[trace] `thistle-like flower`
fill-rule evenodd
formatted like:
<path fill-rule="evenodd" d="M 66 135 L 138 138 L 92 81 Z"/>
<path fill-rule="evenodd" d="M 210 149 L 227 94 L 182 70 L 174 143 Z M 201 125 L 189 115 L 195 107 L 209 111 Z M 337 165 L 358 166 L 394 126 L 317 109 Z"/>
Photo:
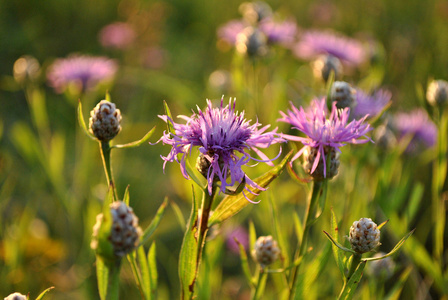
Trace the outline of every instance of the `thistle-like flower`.
<path fill-rule="evenodd" d="M 63 59 L 58 59 L 48 68 L 47 77 L 50 85 L 54 88 L 57 93 L 62 93 L 71 84 L 76 85 L 80 91 L 83 91 L 94 88 L 100 82 L 111 80 L 114 76 L 118 68 L 117 64 L 114 60 L 103 57 L 97 57 L 81 55 L 76 55 Z"/>
<path fill-rule="evenodd" d="M 361 64 L 366 60 L 367 56 L 366 50 L 362 44 L 362 43 L 354 39 L 346 37 L 340 34 L 336 34 L 331 32 L 325 31 L 310 30 L 303 33 L 299 40 L 299 42 L 294 46 L 293 51 L 295 55 L 302 59 L 309 60 L 315 59 L 317 57 L 322 54 L 332 55 L 348 65 L 357 66 Z"/>
<path fill-rule="evenodd" d="M 252 255 L 255 260 L 263 267 L 264 267 L 273 263 L 277 260 L 280 253 L 280 250 L 277 243 L 273 238 L 274 237 L 270 236 L 260 236 L 257 240 L 252 251 Z"/>
<path fill-rule="evenodd" d="M 295 130 L 296 129 L 304 133 L 308 137 L 301 137 L 284 134 L 281 136 L 287 140 L 298 141 L 308 147 L 304 147 L 292 158 L 291 163 L 299 157 L 306 151 L 315 155 L 309 174 L 318 178 L 327 178 L 327 163 L 326 155 L 335 152 L 340 152 L 339 148 L 343 146 L 347 143 L 360 144 L 372 141 L 366 134 L 372 129 L 370 125 L 364 122 L 367 116 L 364 117 L 359 120 L 354 120 L 348 122 L 350 111 L 348 108 L 337 110 L 335 101 L 333 103 L 332 110 L 327 120 L 327 111 L 325 99 L 318 100 L 316 99 L 312 101 L 309 111 L 305 111 L 301 106 L 298 110 L 291 102 L 291 109 L 286 113 L 280 112 L 282 118 L 278 120 L 284 122 L 291 124 Z M 323 166 L 323 174 L 313 174 L 321 163 Z M 309 147 L 315 150 L 310 151 Z"/>
<path fill-rule="evenodd" d="M 110 204 L 110 208 L 112 219 L 112 226 L 108 240 L 113 246 L 114 255 L 118 257 L 122 257 L 128 253 L 132 252 L 138 245 L 142 234 L 142 231 L 138 224 L 138 217 L 134 214 L 133 209 L 121 201 L 116 201 Z M 98 234 L 105 216 L 102 213 L 97 216 L 97 221 L 93 228 L 91 247 L 92 249 L 97 250 L 99 244 L 98 239 Z"/>
<path fill-rule="evenodd" d="M 355 100 L 356 103 L 353 109 L 353 117 L 356 119 L 361 118 L 366 115 L 369 115 L 369 117 L 374 117 L 380 114 L 384 109 L 390 102 L 392 95 L 390 91 L 379 89 L 370 95 L 360 89 L 356 89 L 356 93 Z"/>
<path fill-rule="evenodd" d="M 121 128 L 120 123 L 122 118 L 120 110 L 116 108 L 115 104 L 106 100 L 101 100 L 96 106 L 90 113 L 91 116 L 89 120 L 89 130 L 98 140 L 103 141 L 108 141 L 112 139 L 120 132 Z"/>
<path fill-rule="evenodd" d="M 349 239 L 351 245 L 353 250 L 360 254 L 365 253 L 371 251 L 375 248 L 380 245 L 380 232 L 375 223 L 369 218 L 362 218 L 358 221 L 355 221 L 350 228 Z"/>
<path fill-rule="evenodd" d="M 24 295 L 20 293 L 16 292 L 12 294 L 11 294 L 3 299 L 6 300 L 26 300 L 28 299 L 27 296 Z"/>
<path fill-rule="evenodd" d="M 242 171 L 242 167 L 252 160 L 256 161 L 265 162 L 271 165 L 274 159 L 270 159 L 257 148 L 267 148 L 272 144 L 286 141 L 276 133 L 276 129 L 269 132 L 265 131 L 271 126 L 269 125 L 259 128 L 261 124 L 257 122 L 251 125 L 249 121 L 245 119 L 244 112 L 238 113 L 235 109 L 235 101 L 229 101 L 229 105 L 225 106 L 221 98 L 221 106 L 213 108 L 211 100 L 207 100 L 207 107 L 204 113 L 198 106 L 198 112 L 190 116 L 178 116 L 188 122 L 184 124 L 176 123 L 166 115 L 158 116 L 164 121 L 173 125 L 175 133 L 165 132 L 160 140 L 164 143 L 173 146 L 168 156 L 161 156 L 164 161 L 164 169 L 167 162 L 177 161 L 185 178 L 189 179 L 186 169 L 186 159 L 194 146 L 199 146 L 203 174 L 207 179 L 209 192 L 211 195 L 213 182 L 221 181 L 220 191 L 225 192 L 227 187 L 232 186 L 244 180 L 251 187 L 261 188 Z M 248 153 L 251 148 L 262 159 L 256 159 Z M 181 155 L 180 162 L 178 157 L 179 153 Z M 226 180 L 230 176 L 230 181 Z"/>

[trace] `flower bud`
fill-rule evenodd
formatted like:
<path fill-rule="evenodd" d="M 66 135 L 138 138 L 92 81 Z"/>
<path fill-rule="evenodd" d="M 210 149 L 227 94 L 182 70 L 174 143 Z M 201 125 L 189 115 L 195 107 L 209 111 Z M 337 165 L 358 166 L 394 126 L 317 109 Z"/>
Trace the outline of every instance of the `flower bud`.
<path fill-rule="evenodd" d="M 12 294 L 11 294 L 8 296 L 3 299 L 5 300 L 27 300 L 27 296 L 21 294 L 17 292 L 16 292 Z"/>
<path fill-rule="evenodd" d="M 342 77 L 343 72 L 343 68 L 341 63 L 338 58 L 331 55 L 320 55 L 312 64 L 313 73 L 316 78 L 322 78 L 326 82 L 329 78 L 332 70 L 334 73 L 334 79 L 336 80 Z"/>
<path fill-rule="evenodd" d="M 134 214 L 133 210 L 121 201 L 117 201 L 110 204 L 110 208 L 112 219 L 112 224 L 108 240 L 112 245 L 115 256 L 121 257 L 133 251 L 138 246 L 142 232 L 141 228 L 138 225 L 138 217 Z M 91 249 L 97 250 L 99 242 L 98 239 L 98 234 L 104 219 L 103 213 L 97 215 L 97 221 L 93 228 L 93 236 L 91 244 Z"/>
<path fill-rule="evenodd" d="M 303 167 L 306 173 L 313 177 L 313 179 L 317 181 L 321 181 L 325 179 L 325 178 L 330 179 L 337 175 L 340 162 L 339 158 L 340 154 L 335 148 L 328 146 L 324 146 L 325 160 L 329 154 L 330 155 L 329 164 L 327 159 L 326 161 L 326 176 L 324 176 L 324 165 L 323 156 L 321 155 L 317 166 L 313 173 L 311 171 L 318 153 L 318 148 L 314 148 L 309 146 L 304 146 L 306 147 L 303 153 L 304 162 Z"/>
<path fill-rule="evenodd" d="M 379 260 L 375 260 L 368 263 L 367 268 L 367 272 L 372 276 L 381 278 L 386 279 L 390 278 L 393 274 L 395 269 L 395 263 L 390 256 Z M 383 252 L 378 252 L 373 256 L 374 258 L 383 256 L 386 254 Z"/>
<path fill-rule="evenodd" d="M 264 56 L 267 52 L 267 37 L 259 30 L 253 27 L 246 27 L 242 32 L 237 35 L 236 48 L 239 53 L 248 55 L 250 57 L 260 56 Z"/>
<path fill-rule="evenodd" d="M 17 82 L 22 84 L 28 81 L 33 81 L 37 79 L 40 74 L 40 65 L 37 59 L 31 56 L 26 55 L 21 57 L 15 61 L 13 68 L 13 74 L 14 78 Z"/>
<path fill-rule="evenodd" d="M 211 165 L 211 163 L 207 157 L 204 154 L 200 153 L 196 161 L 196 169 L 206 178 L 208 178 L 209 169 Z M 224 161 L 221 157 L 218 160 L 220 170 L 221 169 L 225 167 L 226 167 Z M 228 169 L 227 173 L 227 177 L 230 176 L 230 169 Z M 219 181 L 219 179 L 216 175 L 213 180 L 218 181 Z M 209 155 L 213 157 L 213 154 Z"/>
<path fill-rule="evenodd" d="M 90 113 L 89 126 L 90 131 L 98 140 L 103 141 L 108 141 L 112 139 L 120 132 L 121 128 L 120 123 L 122 118 L 120 110 L 116 108 L 115 104 L 106 100 L 101 100 L 96 106 Z"/>
<path fill-rule="evenodd" d="M 342 81 L 335 81 L 332 86 L 331 88 L 330 97 L 332 102 L 336 100 L 336 107 L 340 109 L 346 108 L 346 107 L 350 108 L 354 106 L 355 104 L 355 97 L 356 91 L 355 89 L 351 87 L 351 85 L 346 82 Z"/>
<path fill-rule="evenodd" d="M 448 102 L 448 82 L 443 80 L 433 80 L 428 86 L 426 96 L 427 100 L 431 105 L 436 106 L 442 106 L 447 104 Z"/>
<path fill-rule="evenodd" d="M 252 251 L 252 255 L 255 260 L 263 267 L 271 264 L 277 260 L 280 253 L 280 249 L 279 249 L 276 241 L 270 236 L 260 236 L 257 240 Z"/>
<path fill-rule="evenodd" d="M 380 245 L 380 232 L 375 223 L 369 218 L 362 218 L 358 221 L 355 221 L 351 227 L 349 235 L 349 240 L 351 244 L 353 250 L 360 254 L 368 252 Z"/>
<path fill-rule="evenodd" d="M 244 20 L 245 20 L 249 23 L 254 25 L 258 23 L 264 19 L 272 15 L 272 10 L 270 6 L 266 3 L 261 1 L 256 1 L 258 2 L 245 2 L 240 5 L 239 10 L 242 15 Z"/>

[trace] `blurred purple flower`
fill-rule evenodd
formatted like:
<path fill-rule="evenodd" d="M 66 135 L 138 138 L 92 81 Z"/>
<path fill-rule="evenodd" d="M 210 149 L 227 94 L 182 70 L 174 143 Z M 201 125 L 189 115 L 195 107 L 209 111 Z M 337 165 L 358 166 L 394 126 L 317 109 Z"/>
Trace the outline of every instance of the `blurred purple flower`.
<path fill-rule="evenodd" d="M 326 177 L 326 163 L 324 147 L 329 146 L 340 152 L 339 148 L 343 146 L 347 143 L 360 144 L 372 141 L 366 135 L 371 129 L 370 124 L 364 123 L 366 116 L 359 120 L 354 120 L 348 123 L 349 115 L 350 111 L 349 108 L 341 109 L 336 109 L 336 103 L 333 101 L 332 110 L 327 120 L 327 111 L 325 99 L 320 100 L 316 99 L 311 102 L 310 108 L 306 112 L 301 106 L 298 110 L 291 102 L 291 110 L 287 110 L 287 114 L 280 111 L 282 118 L 278 120 L 293 125 L 293 128 L 302 132 L 308 137 L 300 137 L 283 134 L 282 137 L 292 141 L 299 141 L 304 145 L 318 150 L 317 155 L 312 166 L 311 173 L 315 171 L 322 156 L 324 166 L 324 177 Z M 302 149 L 292 158 L 291 163 L 303 154 L 306 147 L 302 147 Z"/>
<path fill-rule="evenodd" d="M 136 37 L 135 31 L 133 29 L 129 24 L 122 22 L 117 22 L 108 25 L 102 28 L 99 34 L 99 38 L 100 42 L 103 47 L 108 48 L 121 49 L 119 50 L 125 49 L 131 45 L 134 41 Z"/>
<path fill-rule="evenodd" d="M 290 20 L 280 22 L 274 21 L 271 17 L 260 22 L 257 28 L 267 37 L 268 43 L 273 44 L 279 44 L 285 46 L 291 45 L 295 40 L 297 32 L 297 28 L 296 23 Z M 251 26 L 250 24 L 242 20 L 232 20 L 220 27 L 217 32 L 218 37 L 222 39 L 228 43 L 232 45 L 236 44 L 237 40 L 237 36 L 244 31 L 244 29 Z"/>
<path fill-rule="evenodd" d="M 421 147 L 431 147 L 435 145 L 437 140 L 437 128 L 435 124 L 430 120 L 425 110 L 418 108 L 408 113 L 402 112 L 396 114 L 392 121 L 392 126 L 398 133 L 398 140 L 411 136 L 412 138 L 406 150 L 407 153 L 417 151 Z"/>
<path fill-rule="evenodd" d="M 208 184 L 208 190 L 211 195 L 214 181 L 221 181 L 220 191 L 225 192 L 227 187 L 235 185 L 244 179 L 249 186 L 263 190 L 244 173 L 241 168 L 251 160 L 263 162 L 273 165 L 271 161 L 275 159 L 270 159 L 257 148 L 267 148 L 272 144 L 285 141 L 276 133 L 276 129 L 270 132 L 266 132 L 270 125 L 259 128 L 261 124 L 257 122 L 251 125 L 244 117 L 244 110 L 241 114 L 235 111 L 235 102 L 229 101 L 229 105 L 223 107 L 223 98 L 220 107 L 213 108 L 211 101 L 207 99 L 207 107 L 204 113 L 198 106 L 198 112 L 189 117 L 183 115 L 178 117 L 188 122 L 184 125 L 176 123 L 166 115 L 158 116 L 164 121 L 173 125 L 175 134 L 165 132 L 160 140 L 164 143 L 173 146 L 167 157 L 161 156 L 165 163 L 175 161 L 179 162 L 183 176 L 188 179 L 189 177 L 186 170 L 186 157 L 190 154 L 193 146 L 198 146 L 201 154 L 209 165 L 205 171 Z M 246 152 L 251 149 L 262 159 L 256 159 Z M 229 175 L 231 182 L 226 182 Z M 180 153 L 182 157 L 180 161 L 178 157 Z M 245 190 L 252 193 L 246 186 Z M 237 152 L 242 155 L 237 156 Z"/>
<path fill-rule="evenodd" d="M 249 237 L 247 231 L 244 227 L 239 226 L 234 229 L 234 230 L 227 234 L 226 239 L 226 244 L 229 250 L 233 252 L 234 253 L 239 254 L 239 247 L 235 240 L 235 237 L 241 245 L 246 249 L 248 248 L 249 244 Z"/>
<path fill-rule="evenodd" d="M 392 95 L 390 91 L 380 89 L 370 95 L 360 89 L 357 89 L 355 99 L 356 97 L 356 102 L 355 106 L 353 110 L 353 118 L 357 119 L 361 118 L 367 115 L 370 117 L 374 117 L 381 113 L 384 109 L 390 102 Z"/>
<path fill-rule="evenodd" d="M 56 59 L 47 71 L 47 78 L 50 86 L 54 88 L 57 93 L 61 93 L 71 84 L 75 84 L 79 86 L 79 89 L 84 91 L 88 89 L 93 88 L 99 83 L 103 81 L 107 81 L 112 79 L 117 71 L 118 67 L 117 63 L 113 60 L 105 57 L 97 57 L 81 55 L 75 55 L 70 57 L 62 59 Z"/>
<path fill-rule="evenodd" d="M 359 65 L 365 61 L 367 57 L 366 49 L 364 47 L 361 42 L 351 38 L 346 37 L 340 34 L 336 34 L 328 31 L 323 31 L 311 30 L 303 33 L 298 42 L 293 48 L 295 55 L 302 59 L 311 60 L 316 58 L 322 54 L 326 54 L 334 56 L 338 58 L 347 64 L 355 66 Z"/>

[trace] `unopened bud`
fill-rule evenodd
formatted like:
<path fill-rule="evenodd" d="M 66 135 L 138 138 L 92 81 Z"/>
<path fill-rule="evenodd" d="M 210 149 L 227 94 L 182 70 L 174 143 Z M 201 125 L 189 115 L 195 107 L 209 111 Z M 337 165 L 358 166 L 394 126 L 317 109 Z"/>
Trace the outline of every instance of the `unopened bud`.
<path fill-rule="evenodd" d="M 375 248 L 380 245 L 380 232 L 375 223 L 369 218 L 362 218 L 358 221 L 355 221 L 351 227 L 349 235 L 349 240 L 351 244 L 353 250 L 360 254 L 365 253 L 371 251 Z"/>
<path fill-rule="evenodd" d="M 264 33 L 257 29 L 253 27 L 246 27 L 242 32 L 237 35 L 236 48 L 239 53 L 248 55 L 250 57 L 260 56 L 264 56 L 267 52 L 267 38 Z"/>
<path fill-rule="evenodd" d="M 351 87 L 351 85 L 346 82 L 342 81 L 335 81 L 332 86 L 331 88 L 330 97 L 332 102 L 336 101 L 336 107 L 340 109 L 353 107 L 355 104 L 355 97 L 356 91 L 355 89 Z"/>
<path fill-rule="evenodd" d="M 427 92 L 426 96 L 429 103 L 434 106 L 442 106 L 447 104 L 448 102 L 448 82 L 443 80 L 434 80 L 428 85 Z"/>
<path fill-rule="evenodd" d="M 318 154 L 318 148 L 314 148 L 309 146 L 305 146 L 306 148 L 303 153 L 304 162 L 303 165 L 305 172 L 311 176 L 312 176 L 315 181 L 321 181 L 325 179 L 325 178 L 330 179 L 337 175 L 340 162 L 339 158 L 340 154 L 335 148 L 328 146 L 324 146 L 324 150 L 326 167 L 326 175 L 324 169 L 324 159 L 322 155 L 320 156 L 318 164 L 313 173 L 312 169 Z M 328 155 L 330 156 L 328 161 Z"/>
<path fill-rule="evenodd" d="M 249 23 L 254 25 L 258 23 L 264 19 L 272 15 L 272 10 L 270 6 L 266 3 L 261 1 L 256 1 L 258 2 L 245 2 L 240 5 L 239 10 L 242 15 L 244 20 L 245 20 Z"/>
<path fill-rule="evenodd" d="M 331 55 L 321 55 L 312 63 L 313 73 L 316 78 L 322 78 L 325 82 L 329 79 L 331 72 L 334 72 L 334 79 L 336 80 L 342 77 L 343 71 L 342 64 L 338 58 Z"/>
<path fill-rule="evenodd" d="M 96 106 L 90 113 L 89 126 L 90 131 L 98 140 L 103 141 L 108 141 L 112 139 L 120 132 L 121 128 L 120 124 L 122 119 L 120 110 L 116 108 L 115 104 L 106 100 L 101 100 Z"/>
<path fill-rule="evenodd" d="M 276 241 L 270 236 L 260 236 L 257 240 L 252 251 L 252 255 L 257 262 L 263 267 L 264 267 L 273 263 L 277 260 L 280 253 L 280 249 L 279 249 Z"/>

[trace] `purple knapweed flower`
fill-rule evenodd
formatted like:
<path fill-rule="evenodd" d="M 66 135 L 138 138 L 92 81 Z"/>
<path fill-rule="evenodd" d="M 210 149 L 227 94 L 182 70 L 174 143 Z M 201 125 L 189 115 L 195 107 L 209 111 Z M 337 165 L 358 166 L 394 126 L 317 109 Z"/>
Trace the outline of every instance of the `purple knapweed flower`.
<path fill-rule="evenodd" d="M 392 95 L 390 91 L 386 90 L 380 89 L 369 95 L 361 89 L 356 89 L 355 102 L 355 106 L 353 110 L 353 117 L 357 119 L 366 116 L 364 115 L 369 115 L 369 117 L 374 117 L 381 113 L 390 102 Z"/>
<path fill-rule="evenodd" d="M 125 49 L 131 45 L 134 41 L 136 37 L 136 34 L 132 27 L 128 24 L 123 22 L 117 22 L 104 26 L 99 33 L 99 40 L 102 46 L 106 48 L 111 48 L 120 50 Z"/>
<path fill-rule="evenodd" d="M 246 22 L 241 20 L 232 20 L 218 28 L 217 33 L 218 37 L 223 40 L 232 45 L 236 44 L 238 34 L 240 34 L 245 28 L 249 26 L 250 25 Z"/>
<path fill-rule="evenodd" d="M 235 228 L 230 232 L 226 235 L 226 243 L 227 247 L 230 251 L 234 253 L 239 254 L 240 250 L 239 251 L 239 246 L 235 240 L 235 239 L 245 248 L 243 249 L 247 249 L 249 245 L 249 236 L 247 230 L 243 227 L 240 226 Z"/>
<path fill-rule="evenodd" d="M 347 143 L 361 144 L 372 140 L 365 134 L 371 130 L 370 124 L 364 123 L 366 116 L 359 120 L 353 120 L 348 123 L 350 111 L 349 108 L 341 109 L 336 109 L 336 103 L 333 101 L 332 110 L 327 120 L 327 111 L 325 99 L 320 100 L 316 99 L 312 101 L 310 108 L 306 112 L 301 106 L 298 110 L 291 102 L 291 109 L 285 113 L 280 111 L 282 118 L 278 120 L 284 122 L 291 124 L 295 130 L 296 129 L 304 133 L 308 137 L 301 137 L 283 134 L 282 137 L 288 140 L 301 142 L 305 146 L 292 158 L 291 163 L 303 154 L 305 150 L 315 149 L 316 155 L 311 168 L 310 175 L 315 171 L 320 161 L 323 161 L 323 177 L 326 178 L 327 168 L 325 154 L 336 151 L 340 152 L 339 148 L 343 146 Z M 332 151 L 327 150 L 329 147 Z"/>
<path fill-rule="evenodd" d="M 113 60 L 105 57 L 98 57 L 82 55 L 74 55 L 70 57 L 62 59 L 56 59 L 49 68 L 47 74 L 49 85 L 53 87 L 57 93 L 62 93 L 70 84 L 74 84 L 78 85 L 80 90 L 84 91 L 88 89 L 93 88 L 100 82 L 111 80 L 117 71 L 118 67 L 117 63 Z"/>
<path fill-rule="evenodd" d="M 299 39 L 298 43 L 292 47 L 295 55 L 302 59 L 309 60 L 316 59 L 319 55 L 326 54 L 336 57 L 346 64 L 354 66 L 360 65 L 366 60 L 367 56 L 366 50 L 362 43 L 354 39 L 346 37 L 340 34 L 336 34 L 332 32 L 326 31 L 309 30 L 304 32 Z"/>
<path fill-rule="evenodd" d="M 418 108 L 408 113 L 402 112 L 397 114 L 393 117 L 391 127 L 398 132 L 398 137 L 399 141 L 409 136 L 411 139 L 405 151 L 409 153 L 417 151 L 421 147 L 431 147 L 435 145 L 437 140 L 437 127 L 429 118 L 425 110 Z"/>
<path fill-rule="evenodd" d="M 285 141 L 275 130 L 268 132 L 266 131 L 271 125 L 264 126 L 260 128 L 261 124 L 257 122 L 251 125 L 244 117 L 244 112 L 238 113 L 235 109 L 235 101 L 230 100 L 228 105 L 224 107 L 222 98 L 221 105 L 214 108 L 211 101 L 207 99 L 207 106 L 204 112 L 197 106 L 198 112 L 189 117 L 182 115 L 178 117 L 185 120 L 186 124 L 176 123 L 166 115 L 158 116 L 164 121 L 173 125 L 174 133 L 165 132 L 160 140 L 165 144 L 173 146 L 168 156 L 161 156 L 164 161 L 164 169 L 167 162 L 178 161 L 184 178 L 189 179 L 186 169 L 186 159 L 194 146 L 198 146 L 200 153 L 199 158 L 203 167 L 203 174 L 207 179 L 209 192 L 211 195 L 214 182 L 221 181 L 220 192 L 226 192 L 226 188 L 234 185 L 244 180 L 250 186 L 263 190 L 244 173 L 241 168 L 252 160 L 266 163 L 273 165 L 271 161 L 277 158 L 270 159 L 257 148 L 267 148 L 272 144 Z M 251 148 L 262 159 L 256 159 L 248 153 Z M 178 157 L 179 153 L 181 155 L 180 162 Z M 231 177 L 228 183 L 227 177 Z M 246 190 L 252 193 L 246 186 Z"/>

